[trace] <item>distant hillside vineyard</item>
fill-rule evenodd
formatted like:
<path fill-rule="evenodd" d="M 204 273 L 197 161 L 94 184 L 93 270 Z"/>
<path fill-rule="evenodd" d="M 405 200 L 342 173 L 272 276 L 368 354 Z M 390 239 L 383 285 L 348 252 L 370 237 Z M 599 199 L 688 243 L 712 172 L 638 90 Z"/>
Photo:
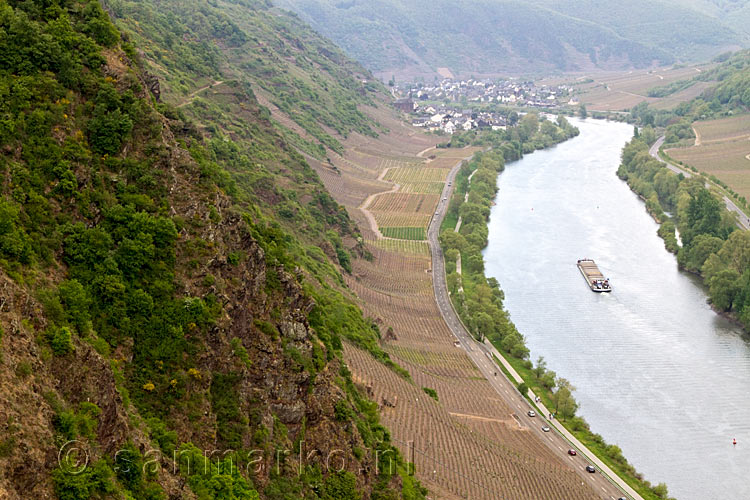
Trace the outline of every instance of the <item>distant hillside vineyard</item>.
<path fill-rule="evenodd" d="M 636 0 L 625 2 L 609 0 L 467 0 L 459 2 L 442 0 L 277 0 L 276 5 L 294 11 L 315 28 L 335 41 L 353 56 L 378 75 L 389 78 L 431 77 L 438 74 L 474 75 L 543 73 L 578 70 L 639 68 L 705 59 L 724 51 L 745 46 L 748 40 L 748 29 L 743 22 L 748 15 L 747 10 L 731 2 L 659 0 Z"/>

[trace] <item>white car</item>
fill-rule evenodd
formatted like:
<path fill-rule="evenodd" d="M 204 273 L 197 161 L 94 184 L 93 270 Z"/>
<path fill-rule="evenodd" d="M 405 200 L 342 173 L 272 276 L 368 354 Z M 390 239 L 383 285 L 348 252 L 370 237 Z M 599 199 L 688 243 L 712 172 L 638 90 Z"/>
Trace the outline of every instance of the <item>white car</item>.
<path fill-rule="evenodd" d="M 543 426 L 542 429 L 543 432 L 550 432 L 551 428 L 547 426 Z"/>
<path fill-rule="evenodd" d="M 531 417 L 535 417 L 536 415 L 535 411 L 531 410 L 530 409 L 527 413 L 528 416 Z"/>

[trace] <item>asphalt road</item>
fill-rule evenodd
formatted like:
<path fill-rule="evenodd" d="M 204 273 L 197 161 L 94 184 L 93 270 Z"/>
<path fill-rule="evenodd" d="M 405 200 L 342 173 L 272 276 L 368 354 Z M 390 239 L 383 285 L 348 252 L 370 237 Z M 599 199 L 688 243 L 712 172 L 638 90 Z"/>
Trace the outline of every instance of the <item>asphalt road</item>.
<path fill-rule="evenodd" d="M 650 155 L 666 165 L 668 169 L 676 173 L 682 173 L 687 178 L 692 177 L 693 173 L 660 158 L 658 153 L 665 140 L 665 136 L 661 136 L 649 150 Z M 737 223 L 740 228 L 746 230 L 750 229 L 750 219 L 730 198 L 725 195 L 722 195 L 727 209 L 737 215 Z"/>
<path fill-rule="evenodd" d="M 441 315 L 466 353 L 500 396 L 512 410 L 515 418 L 521 425 L 528 428 L 557 455 L 580 474 L 582 482 L 589 484 L 603 499 L 614 500 L 621 498 L 629 498 L 643 500 L 618 477 L 609 471 L 610 477 L 601 474 L 599 466 L 596 473 L 586 473 L 585 466 L 593 463 L 584 457 L 594 455 L 582 446 L 575 446 L 565 439 L 558 429 L 543 416 L 529 417 L 527 413 L 532 408 L 528 401 L 521 396 L 514 385 L 494 362 L 487 346 L 474 340 L 461 323 L 450 301 L 447 286 L 443 254 L 438 239 L 441 224 L 447 210 L 449 201 L 453 190 L 455 178 L 461 166 L 460 161 L 449 173 L 437 208 L 428 228 L 428 241 L 431 252 L 434 293 Z M 571 448 L 576 448 L 578 452 L 577 456 L 570 456 L 567 451 Z M 542 426 L 550 426 L 551 432 L 542 432 Z"/>

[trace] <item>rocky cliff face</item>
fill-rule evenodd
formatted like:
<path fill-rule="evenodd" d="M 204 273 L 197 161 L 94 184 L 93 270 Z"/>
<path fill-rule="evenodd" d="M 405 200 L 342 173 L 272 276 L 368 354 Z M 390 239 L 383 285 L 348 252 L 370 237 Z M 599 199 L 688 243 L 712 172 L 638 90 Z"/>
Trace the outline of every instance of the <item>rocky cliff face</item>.
<path fill-rule="evenodd" d="M 44 11 L 34 3 L 11 2 L 0 6 L 0 70 L 1 109 L 0 142 L 0 326 L 0 498 L 9 500 L 114 498 L 139 499 L 360 498 L 402 488 L 402 463 L 377 420 L 375 406 L 359 393 L 341 360 L 338 334 L 310 324 L 309 315 L 318 306 L 305 286 L 324 287 L 292 256 L 297 240 L 259 210 L 216 163 L 207 160 L 206 137 L 180 118 L 178 110 L 159 104 L 160 83 L 137 63 L 137 51 L 115 28 L 97 2 L 52 1 Z M 257 140 L 291 150 L 256 111 L 243 117 Z M 393 453 L 395 470 L 385 470 L 374 451 Z M 262 158 L 241 167 L 263 172 Z"/>

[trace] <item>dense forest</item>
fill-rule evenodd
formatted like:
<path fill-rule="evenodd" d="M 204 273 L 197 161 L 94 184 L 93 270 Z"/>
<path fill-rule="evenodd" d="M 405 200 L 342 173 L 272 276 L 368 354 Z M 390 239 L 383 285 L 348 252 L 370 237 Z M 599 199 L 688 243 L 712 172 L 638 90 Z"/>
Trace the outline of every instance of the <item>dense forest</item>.
<path fill-rule="evenodd" d="M 357 228 L 323 188 L 317 176 L 285 139 L 289 132 L 275 127 L 247 84 L 237 78 L 227 85 L 223 106 L 211 101 L 201 108 L 202 122 L 163 100 L 158 81 L 146 71 L 141 46 L 156 51 L 157 44 L 118 30 L 99 2 L 70 0 L 18 1 L 0 2 L 0 261 L 1 273 L 0 340 L 0 423 L 0 496 L 7 498 L 232 499 L 285 498 L 423 498 L 425 492 L 406 471 L 405 464 L 378 420 L 377 406 L 358 390 L 340 356 L 344 336 L 399 371 L 377 345 L 378 327 L 341 293 L 341 274 L 352 256 L 343 241 L 356 242 Z M 167 84 L 191 89 L 201 76 L 219 79 L 219 53 L 196 35 L 194 43 L 176 44 L 175 77 Z M 310 449 L 342 451 L 347 467 L 330 470 L 319 458 L 300 467 L 303 440 Z M 205 28 L 240 41 L 247 33 L 209 15 Z M 375 134 L 373 123 L 354 114 L 346 127 Z M 295 225 L 270 213 L 269 202 L 293 213 Z M 227 119 L 232 108 L 242 109 L 242 126 Z M 295 21 L 289 21 L 285 37 L 295 37 Z M 310 109 L 307 115 L 325 121 L 322 111 Z M 260 15 L 268 8 L 259 2 L 253 6 Z M 353 111 L 342 97 L 341 113 Z M 294 180 L 277 186 L 279 175 Z M 203 450 L 223 450 L 207 458 Z M 289 450 L 280 459 L 276 449 Z"/>
<path fill-rule="evenodd" d="M 663 167 L 663 163 L 651 157 L 648 153 L 649 146 L 657 139 L 652 129 L 645 129 L 623 149 L 622 164 L 617 174 L 645 199 L 649 211 L 662 223 L 658 232 L 665 240 L 668 249 L 676 253 L 681 267 L 701 275 L 709 290 L 709 299 L 717 310 L 734 313 L 746 328 L 750 329 L 750 232 L 738 230 L 733 215 L 726 210 L 722 201 L 705 186 L 705 178 L 696 175 L 689 178 L 674 174 Z M 675 228 L 679 231 L 681 243 L 676 239 Z M 671 213 L 672 217 L 665 216 L 665 210 Z"/>

